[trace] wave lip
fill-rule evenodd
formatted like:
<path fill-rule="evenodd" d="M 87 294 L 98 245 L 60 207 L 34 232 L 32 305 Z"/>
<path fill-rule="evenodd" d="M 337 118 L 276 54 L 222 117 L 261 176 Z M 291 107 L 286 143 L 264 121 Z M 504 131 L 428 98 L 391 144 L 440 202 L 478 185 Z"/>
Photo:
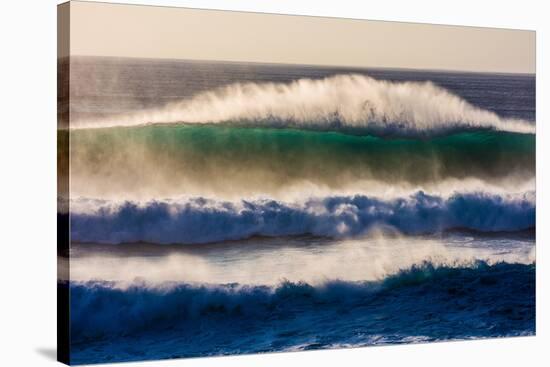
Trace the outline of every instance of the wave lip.
<path fill-rule="evenodd" d="M 119 243 L 145 242 L 162 244 L 181 243 L 202 243 L 242 239 L 254 236 L 273 236 L 312 235 L 339 238 L 360 236 L 377 227 L 392 227 L 406 234 L 436 233 L 457 228 L 486 232 L 518 231 L 535 227 L 536 205 L 534 192 L 517 195 L 493 195 L 485 193 L 456 194 L 448 198 L 429 195 L 421 191 L 406 198 L 384 200 L 361 195 L 339 197 L 314 198 L 298 203 L 289 203 L 267 200 L 228 202 L 202 198 L 162 201 L 151 201 L 144 204 L 129 202 L 118 203 L 104 200 L 71 200 L 71 239 L 78 242 Z"/>
<path fill-rule="evenodd" d="M 254 126 L 271 126 L 339 130 L 352 129 L 387 135 L 430 135 L 465 129 L 490 129 L 524 133 L 535 133 L 535 126 L 531 122 L 515 119 L 505 119 L 490 111 L 476 107 L 449 91 L 430 82 L 390 82 L 356 74 L 345 74 L 319 79 L 301 79 L 288 83 L 239 83 L 202 93 L 188 100 L 168 105 L 161 109 L 145 111 L 131 115 L 117 116 L 109 120 L 77 123 L 75 127 L 129 126 L 153 123 L 217 123 L 238 122 Z"/>

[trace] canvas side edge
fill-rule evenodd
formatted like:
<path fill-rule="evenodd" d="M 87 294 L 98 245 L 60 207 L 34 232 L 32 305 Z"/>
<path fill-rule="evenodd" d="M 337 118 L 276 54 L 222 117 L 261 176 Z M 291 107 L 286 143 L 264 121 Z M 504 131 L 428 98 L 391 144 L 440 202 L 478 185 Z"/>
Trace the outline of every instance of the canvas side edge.
<path fill-rule="evenodd" d="M 70 292 L 69 288 L 70 270 L 69 257 L 70 235 L 69 204 L 69 118 L 70 110 L 69 106 L 70 74 L 70 2 L 57 5 L 57 197 L 57 334 L 57 361 L 70 365 Z"/>

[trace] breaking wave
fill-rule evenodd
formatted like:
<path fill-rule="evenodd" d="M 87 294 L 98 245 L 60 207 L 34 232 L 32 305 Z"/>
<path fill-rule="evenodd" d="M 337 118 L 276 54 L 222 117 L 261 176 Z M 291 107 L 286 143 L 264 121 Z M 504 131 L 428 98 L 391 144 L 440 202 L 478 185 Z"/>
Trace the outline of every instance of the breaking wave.
<path fill-rule="evenodd" d="M 443 185 L 450 180 L 458 180 L 463 187 L 469 178 L 493 186 L 520 187 L 535 176 L 535 135 L 501 132 L 465 132 L 423 140 L 391 139 L 369 136 L 357 136 L 339 133 L 267 128 L 241 128 L 211 125 L 179 125 L 79 130 L 71 131 L 71 186 L 74 194 L 89 197 L 123 197 L 127 199 L 177 197 L 183 194 L 216 197 L 283 196 L 293 191 L 310 192 L 314 189 L 329 193 L 349 193 L 376 192 L 375 186 L 397 188 L 404 186 L 433 191 L 435 185 Z M 484 185 L 477 185 L 478 190 L 484 190 Z"/>
<path fill-rule="evenodd" d="M 239 83 L 199 94 L 189 100 L 167 105 L 163 108 L 116 116 L 105 120 L 76 122 L 72 125 L 77 128 L 88 127 L 126 126 L 156 123 L 231 123 L 251 126 L 292 127 L 328 130 L 350 130 L 385 135 L 423 136 L 467 129 L 489 129 L 525 133 L 535 133 L 534 123 L 525 120 L 501 118 L 493 112 L 476 107 L 449 91 L 430 82 L 393 82 L 375 79 L 362 75 L 346 75 L 337 75 L 318 80 L 310 79 L 301 79 L 288 83 Z"/>
<path fill-rule="evenodd" d="M 189 340 L 185 350 L 189 353 L 200 346 L 201 337 L 209 344 L 232 346 L 232 353 L 253 351 L 239 348 L 239 338 L 268 328 L 281 332 L 280 338 L 292 345 L 301 344 L 299 336 L 326 335 L 325 342 L 349 342 L 351 335 L 345 330 L 368 330 L 368 335 L 426 335 L 432 340 L 473 336 L 481 337 L 503 336 L 499 325 L 506 325 L 507 333 L 534 331 L 535 315 L 535 264 L 521 264 L 499 263 L 492 265 L 480 261 L 467 266 L 435 266 L 428 262 L 417 264 L 379 281 L 357 282 L 331 281 L 314 286 L 307 283 L 286 281 L 274 286 L 170 284 L 161 287 L 149 288 L 138 284 L 126 289 L 118 289 L 108 282 L 71 283 L 71 335 L 74 343 L 107 338 L 135 336 L 170 330 L 181 340 Z M 322 325 L 329 319 L 332 332 L 327 335 Z M 452 317 L 432 319 L 429 315 L 451 315 Z M 202 335 L 215 326 L 217 332 Z M 246 345 L 262 346 L 260 340 Z M 227 344 L 220 341 L 226 336 L 231 340 Z M 288 328 L 297 334 L 282 333 Z M 391 315 L 392 322 L 384 322 Z"/>
<path fill-rule="evenodd" d="M 410 197 L 388 200 L 384 200 L 361 195 L 342 197 L 311 198 L 302 202 L 289 203 L 272 200 L 264 200 L 229 202 L 201 198 L 145 202 L 116 202 L 103 200 L 75 199 L 71 201 L 71 239 L 78 242 L 121 243 L 145 242 L 162 244 L 181 243 L 202 243 L 241 239 L 257 236 L 275 236 L 310 235 L 339 238 L 344 238 L 364 235 L 372 228 L 383 226 L 391 227 L 406 234 L 434 233 L 459 228 L 488 232 L 507 231 L 518 231 L 535 227 L 535 215 L 536 205 L 534 192 L 514 195 L 499 195 L 483 193 L 473 193 L 455 194 L 446 198 L 418 192 Z"/>

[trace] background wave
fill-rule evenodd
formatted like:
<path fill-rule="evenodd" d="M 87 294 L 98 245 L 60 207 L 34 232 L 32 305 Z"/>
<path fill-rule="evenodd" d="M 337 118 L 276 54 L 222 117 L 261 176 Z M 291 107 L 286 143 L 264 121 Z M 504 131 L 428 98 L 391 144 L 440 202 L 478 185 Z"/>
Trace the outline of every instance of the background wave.
<path fill-rule="evenodd" d="M 129 202 L 113 202 L 102 200 L 72 200 L 71 205 L 71 237 L 73 241 L 108 243 L 146 242 L 163 244 L 176 243 L 201 243 L 248 238 L 254 236 L 314 235 L 338 238 L 363 235 L 376 226 L 389 226 L 407 234 L 433 233 L 459 228 L 490 232 L 501 231 L 517 231 L 535 227 L 535 192 L 514 196 L 502 196 L 482 193 L 456 194 L 446 199 L 419 192 L 411 197 L 386 201 L 365 196 L 335 197 L 312 199 L 297 203 L 288 203 L 269 200 L 230 202 L 210 200 L 202 198 L 164 201 L 152 201 L 144 204 Z"/>
<path fill-rule="evenodd" d="M 417 136 L 471 128 L 487 128 L 506 131 L 535 133 L 535 124 L 524 120 L 502 118 L 493 112 L 476 107 L 449 91 L 430 82 L 393 82 L 375 79 L 359 74 L 334 75 L 323 79 L 301 79 L 286 83 L 238 83 L 198 94 L 189 100 L 170 104 L 163 108 L 116 116 L 102 121 L 79 122 L 77 127 L 120 126 L 178 122 L 197 123 L 244 122 L 253 126 L 279 126 L 321 129 L 358 129 L 380 134 L 393 134 Z"/>

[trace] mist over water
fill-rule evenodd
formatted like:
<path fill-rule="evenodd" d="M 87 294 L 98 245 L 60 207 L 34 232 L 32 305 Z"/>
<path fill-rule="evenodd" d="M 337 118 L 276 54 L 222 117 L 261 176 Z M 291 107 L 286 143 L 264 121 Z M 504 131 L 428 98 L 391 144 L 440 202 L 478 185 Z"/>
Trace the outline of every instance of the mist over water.
<path fill-rule="evenodd" d="M 71 124 L 73 128 L 81 122 L 99 121 L 111 117 L 129 115 L 136 112 L 157 110 L 166 106 L 192 100 L 194 97 L 233 85 L 253 83 L 259 85 L 273 84 L 282 85 L 289 85 L 296 81 L 305 79 L 313 81 L 331 78 L 337 75 L 359 75 L 397 84 L 407 82 L 423 83 L 430 82 L 446 90 L 479 109 L 490 111 L 505 119 L 535 120 L 535 78 L 531 75 L 515 75 L 479 73 L 451 73 L 416 70 L 365 69 L 338 67 L 314 67 L 302 65 L 287 65 L 244 63 L 223 63 L 205 61 L 128 59 L 120 58 L 86 57 L 72 56 L 71 61 L 71 82 L 70 99 Z"/>
<path fill-rule="evenodd" d="M 419 264 L 428 263 L 437 267 L 474 267 L 479 260 L 491 265 L 503 262 L 511 264 L 532 264 L 535 260 L 534 240 L 527 238 L 516 241 L 502 242 L 494 239 L 475 236 L 462 237 L 450 235 L 443 238 L 431 237 L 405 237 L 394 231 L 388 234 L 379 229 L 373 229 L 365 238 L 354 240 L 329 241 L 318 238 L 310 238 L 303 242 L 298 239 L 289 238 L 255 239 L 233 243 L 229 246 L 219 245 L 172 249 L 155 256 L 139 256 L 147 251 L 127 253 L 124 248 L 116 249 L 111 253 L 81 245 L 76 247 L 71 265 L 71 280 L 78 282 L 101 281 L 114 282 L 113 286 L 124 289 L 137 285 L 153 288 L 169 288 L 181 283 L 204 284 L 277 285 L 283 281 L 302 282 L 312 285 L 318 285 L 331 281 L 379 281 Z"/>
<path fill-rule="evenodd" d="M 503 336 L 531 335 L 534 328 L 534 243 L 532 239 L 503 241 L 499 238 L 476 238 L 462 235 L 440 239 L 401 237 L 395 233 L 388 237 L 374 233 L 367 239 L 334 243 L 288 240 L 256 241 L 215 246 L 209 249 L 202 247 L 188 253 L 177 251 L 163 255 L 147 255 L 134 249 L 126 255 L 124 250 L 109 253 L 82 245 L 72 261 L 71 294 L 75 359 L 81 363 L 104 356 L 90 352 L 89 347 L 102 351 L 114 351 L 121 360 L 167 357 L 171 352 L 183 356 L 207 355 L 212 345 L 222 345 L 226 353 L 243 353 L 400 343 Z M 151 340 L 169 340 L 168 344 L 156 342 L 151 345 Z M 206 335 L 204 328 L 218 332 Z M 146 352 L 136 354 L 135 348 L 141 348 Z M 442 316 L 431 323 L 435 315 Z"/>
<path fill-rule="evenodd" d="M 378 80 L 362 75 L 337 75 L 320 80 L 300 79 L 287 84 L 279 83 L 240 83 L 201 93 L 189 100 L 170 104 L 155 110 L 147 110 L 98 121 L 80 122 L 74 127 L 103 127 L 126 126 L 161 123 L 211 123 L 234 122 L 259 127 L 270 127 L 277 126 L 336 130 L 340 129 L 361 130 L 383 134 L 407 135 L 414 136 L 445 132 L 467 128 L 483 128 L 522 133 L 535 133 L 533 122 L 517 119 L 504 119 L 492 112 L 475 107 L 451 92 L 430 82 L 421 83 L 407 82 L 398 83 Z"/>
<path fill-rule="evenodd" d="M 71 59 L 70 128 L 57 132 L 62 150 L 60 180 L 70 183 L 70 197 L 60 197 L 60 216 L 70 220 L 71 246 L 68 259 L 59 257 L 71 279 L 60 279 L 58 286 L 70 289 L 72 364 L 326 348 L 535 334 L 535 251 L 536 193 L 535 80 L 534 76 L 392 70 L 370 70 L 303 66 L 75 57 Z"/>
<path fill-rule="evenodd" d="M 535 136 L 501 132 L 469 132 L 422 140 L 392 139 L 327 132 L 312 132 L 290 129 L 262 129 L 192 125 L 188 126 L 154 126 L 81 130 L 71 131 L 71 179 L 73 196 L 117 199 L 126 198 L 134 200 L 188 196 L 203 196 L 231 199 L 250 197 L 282 198 L 286 196 L 318 193 L 377 194 L 389 189 L 402 193 L 422 189 L 448 194 L 453 186 L 465 190 L 483 191 L 488 187 L 508 191 L 526 188 L 534 182 L 535 164 Z"/>

